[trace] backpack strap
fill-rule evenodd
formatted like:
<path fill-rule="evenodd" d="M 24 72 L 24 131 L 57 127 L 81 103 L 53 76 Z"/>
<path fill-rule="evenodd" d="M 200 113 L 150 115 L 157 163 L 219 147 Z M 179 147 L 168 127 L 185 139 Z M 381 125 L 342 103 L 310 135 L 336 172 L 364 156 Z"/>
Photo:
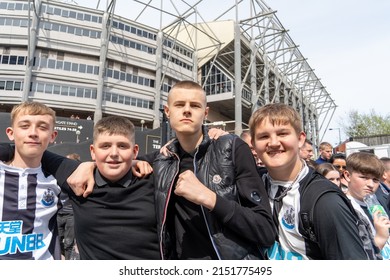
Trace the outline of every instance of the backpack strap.
<path fill-rule="evenodd" d="M 300 191 L 301 195 L 300 200 L 299 227 L 299 231 L 305 239 L 308 239 L 314 243 L 318 243 L 314 229 L 314 208 L 320 197 L 327 193 L 332 192 L 340 196 L 344 200 L 346 204 L 350 209 L 353 214 L 357 217 L 356 213 L 350 201 L 344 193 L 337 186 L 333 184 L 329 184 L 328 180 L 320 174 L 309 167 L 309 174 L 301 181 L 300 186 Z"/>

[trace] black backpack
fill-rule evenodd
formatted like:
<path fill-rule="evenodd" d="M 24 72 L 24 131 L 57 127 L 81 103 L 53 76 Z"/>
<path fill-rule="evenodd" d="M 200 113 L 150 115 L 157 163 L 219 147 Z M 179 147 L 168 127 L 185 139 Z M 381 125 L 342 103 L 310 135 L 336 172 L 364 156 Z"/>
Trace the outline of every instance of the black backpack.
<path fill-rule="evenodd" d="M 350 201 L 346 195 L 333 183 L 329 184 L 328 180 L 320 174 L 311 168 L 309 168 L 309 172 L 301 182 L 300 180 L 300 185 L 299 189 L 301 194 L 300 201 L 299 226 L 299 231 L 305 239 L 307 239 L 317 244 L 318 242 L 314 230 L 313 218 L 314 212 L 314 208 L 319 198 L 325 194 L 332 192 L 342 198 L 345 203 L 349 208 L 358 221 L 359 219 Z"/>

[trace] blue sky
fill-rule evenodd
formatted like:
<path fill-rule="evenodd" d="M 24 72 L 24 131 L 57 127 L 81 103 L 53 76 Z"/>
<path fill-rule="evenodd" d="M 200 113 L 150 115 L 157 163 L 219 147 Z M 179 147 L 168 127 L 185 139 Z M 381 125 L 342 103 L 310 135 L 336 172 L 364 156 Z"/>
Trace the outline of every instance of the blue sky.
<path fill-rule="evenodd" d="M 338 106 L 329 127 L 338 128 L 351 110 L 356 110 L 361 113 L 369 113 L 372 109 L 383 116 L 390 114 L 390 91 L 387 85 L 390 61 L 390 1 L 386 0 L 328 0 L 324 1 L 308 0 L 267 0 L 267 5 L 277 11 L 276 15 L 284 27 L 289 30 L 289 35 L 298 46 L 303 56 L 307 58 L 309 64 Z M 236 1 L 209 0 L 204 2 L 208 11 L 212 11 L 216 16 L 218 8 L 226 9 Z M 130 9 L 128 0 L 117 0 L 116 13 L 122 16 L 131 18 L 132 9 Z M 339 135 L 337 130 L 325 131 L 324 140 L 334 144 L 338 142 Z M 80 6 L 95 7 L 99 1 L 95 0 L 75 0 Z M 101 0 L 99 8 L 106 8 L 106 0 Z M 345 133 L 341 132 L 342 141 L 346 139 Z"/>

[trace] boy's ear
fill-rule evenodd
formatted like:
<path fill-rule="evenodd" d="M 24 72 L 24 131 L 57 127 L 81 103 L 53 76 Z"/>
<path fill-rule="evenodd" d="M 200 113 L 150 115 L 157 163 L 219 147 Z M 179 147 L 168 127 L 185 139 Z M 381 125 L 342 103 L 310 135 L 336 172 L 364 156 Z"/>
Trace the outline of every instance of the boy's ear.
<path fill-rule="evenodd" d="M 95 157 L 94 145 L 92 143 L 90 146 L 90 152 L 91 158 L 94 162 L 96 158 Z"/>
<path fill-rule="evenodd" d="M 301 131 L 298 137 L 299 139 L 299 148 L 302 148 L 304 144 L 306 139 L 306 135 L 305 132 L 302 131 L 302 133 Z"/>
<path fill-rule="evenodd" d="M 13 128 L 11 127 L 7 127 L 6 132 L 7 135 L 10 141 L 14 141 L 14 137 L 13 133 L 14 135 Z"/>
<path fill-rule="evenodd" d="M 350 175 L 349 171 L 345 170 L 343 173 L 343 175 L 347 182 L 349 183 L 351 179 L 350 180 L 351 173 Z"/>
<path fill-rule="evenodd" d="M 139 147 L 136 143 L 133 148 L 133 160 L 136 159 L 139 152 Z"/>
<path fill-rule="evenodd" d="M 51 135 L 50 143 L 54 143 L 55 140 L 58 134 L 59 133 L 55 130 L 54 130 Z"/>

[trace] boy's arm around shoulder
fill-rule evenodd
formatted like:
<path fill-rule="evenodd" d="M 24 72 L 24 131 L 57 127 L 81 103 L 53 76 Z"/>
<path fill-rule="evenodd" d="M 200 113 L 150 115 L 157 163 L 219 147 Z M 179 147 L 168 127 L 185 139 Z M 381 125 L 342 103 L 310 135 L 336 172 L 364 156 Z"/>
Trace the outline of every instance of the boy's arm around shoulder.
<path fill-rule="evenodd" d="M 96 165 L 92 162 L 86 162 L 82 163 L 73 159 L 69 159 L 63 156 L 53 153 L 49 151 L 45 151 L 42 158 L 42 168 L 55 177 L 59 186 L 65 189 L 69 182 L 69 184 L 73 191 L 77 195 L 82 195 L 87 196 L 93 189 L 94 183 L 93 174 L 93 170 Z"/>
<path fill-rule="evenodd" d="M 255 161 L 248 145 L 238 137 L 234 142 L 235 170 L 234 169 L 239 201 L 239 203 L 217 195 L 217 199 L 216 204 L 212 212 L 220 218 L 226 226 L 244 238 L 252 242 L 261 246 L 268 247 L 274 243 L 277 233 L 273 220 L 267 193 L 264 184 L 257 171 Z"/>

